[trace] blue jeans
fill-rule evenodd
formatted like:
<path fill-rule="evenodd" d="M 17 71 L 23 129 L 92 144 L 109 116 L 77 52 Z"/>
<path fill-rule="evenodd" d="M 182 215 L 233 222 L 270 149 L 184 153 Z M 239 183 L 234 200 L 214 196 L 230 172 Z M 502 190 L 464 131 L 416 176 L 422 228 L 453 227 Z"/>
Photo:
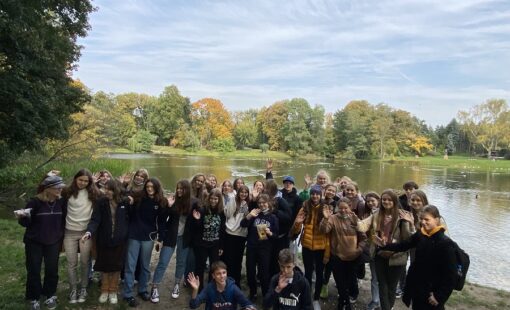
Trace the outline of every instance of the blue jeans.
<path fill-rule="evenodd" d="M 153 276 L 153 281 L 151 282 L 155 285 L 156 285 L 160 284 L 163 277 L 170 261 L 175 248 L 173 247 L 167 246 L 163 246 L 160 251 L 160 253 L 158 263 Z"/>
<path fill-rule="evenodd" d="M 371 290 L 372 298 L 371 303 L 378 304 L 380 303 L 379 294 L 379 290 L 377 277 L 375 265 L 375 261 L 373 259 L 369 262 L 371 274 Z"/>
<path fill-rule="evenodd" d="M 128 239 L 126 262 L 124 273 L 124 287 L 123 292 L 124 298 L 133 297 L 134 275 L 139 255 L 141 260 L 141 271 L 138 286 L 138 292 L 140 293 L 147 292 L 147 285 L 150 274 L 150 268 L 149 270 L 151 256 L 153 245 L 153 241 L 141 241 L 132 239 Z"/>
<path fill-rule="evenodd" d="M 183 248 L 183 239 L 182 235 L 177 237 L 176 252 L 176 259 L 175 280 L 176 284 L 180 283 L 183 277 L 186 267 L 187 267 L 188 255 L 190 247 Z M 189 271 L 194 271 L 194 266 L 193 268 Z"/>

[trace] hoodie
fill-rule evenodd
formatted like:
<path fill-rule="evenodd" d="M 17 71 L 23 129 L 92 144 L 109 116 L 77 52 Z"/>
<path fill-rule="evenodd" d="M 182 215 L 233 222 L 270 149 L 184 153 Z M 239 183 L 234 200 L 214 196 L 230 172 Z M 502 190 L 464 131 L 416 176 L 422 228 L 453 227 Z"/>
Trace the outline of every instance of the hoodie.
<path fill-rule="evenodd" d="M 308 310 L 312 309 L 311 291 L 308 283 L 301 270 L 297 267 L 295 267 L 292 282 L 287 285 L 279 294 L 275 290 L 278 284 L 279 274 L 273 276 L 270 282 L 269 289 L 263 300 L 263 305 L 266 309 L 272 307 L 273 310 L 291 310 L 304 309 Z"/>
<path fill-rule="evenodd" d="M 203 303 L 205 303 L 205 310 L 236 310 L 239 306 L 244 309 L 249 308 L 255 309 L 255 307 L 244 295 L 235 283 L 235 282 L 232 278 L 228 278 L 224 292 L 218 292 L 215 281 L 209 282 L 197 296 L 195 299 L 191 299 L 189 305 L 191 309 L 196 309 Z"/>

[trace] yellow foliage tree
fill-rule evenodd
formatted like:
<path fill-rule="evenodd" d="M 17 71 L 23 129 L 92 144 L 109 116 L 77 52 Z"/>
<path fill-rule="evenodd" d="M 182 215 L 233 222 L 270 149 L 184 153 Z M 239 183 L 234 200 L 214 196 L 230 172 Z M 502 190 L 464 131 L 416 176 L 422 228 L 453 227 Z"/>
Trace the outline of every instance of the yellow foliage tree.
<path fill-rule="evenodd" d="M 195 132 L 199 135 L 201 146 L 209 146 L 210 142 L 217 139 L 232 139 L 233 122 L 230 113 L 225 108 L 221 101 L 213 98 L 204 98 L 192 104 L 191 113 L 192 126 Z"/>
<path fill-rule="evenodd" d="M 425 152 L 433 149 L 433 145 L 430 143 L 429 138 L 422 136 L 416 136 L 412 135 L 410 138 L 409 142 L 409 147 L 413 150 L 420 156 Z"/>

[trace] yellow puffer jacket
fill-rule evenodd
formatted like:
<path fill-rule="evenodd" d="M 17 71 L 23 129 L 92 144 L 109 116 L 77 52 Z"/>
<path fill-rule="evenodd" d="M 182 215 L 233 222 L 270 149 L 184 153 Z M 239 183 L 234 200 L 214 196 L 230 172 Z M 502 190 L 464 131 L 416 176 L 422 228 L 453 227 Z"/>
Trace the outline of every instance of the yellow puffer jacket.
<path fill-rule="evenodd" d="M 307 215 L 303 223 L 295 223 L 293 227 L 293 233 L 298 234 L 303 229 L 301 238 L 300 239 L 303 247 L 313 251 L 318 250 L 325 250 L 324 259 L 325 263 L 329 260 L 330 254 L 330 248 L 329 235 L 321 233 L 319 228 L 320 224 L 317 220 L 319 213 L 321 209 L 321 204 L 316 206 L 312 207 L 311 214 Z M 304 209 L 302 207 L 299 211 L 298 215 L 304 213 Z M 309 221 L 308 219 L 311 215 L 311 220 Z"/>

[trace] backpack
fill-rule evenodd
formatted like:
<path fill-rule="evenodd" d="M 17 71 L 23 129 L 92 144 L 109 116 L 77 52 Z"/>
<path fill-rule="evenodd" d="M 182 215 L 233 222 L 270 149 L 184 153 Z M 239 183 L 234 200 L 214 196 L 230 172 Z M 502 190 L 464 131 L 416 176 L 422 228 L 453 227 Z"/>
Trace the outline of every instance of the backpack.
<path fill-rule="evenodd" d="M 464 250 L 460 248 L 456 242 L 452 241 L 454 247 L 456 259 L 456 268 L 457 270 L 454 285 L 454 289 L 458 291 L 462 290 L 464 286 L 466 277 L 469 267 L 470 263 L 470 259 L 468 254 Z"/>

